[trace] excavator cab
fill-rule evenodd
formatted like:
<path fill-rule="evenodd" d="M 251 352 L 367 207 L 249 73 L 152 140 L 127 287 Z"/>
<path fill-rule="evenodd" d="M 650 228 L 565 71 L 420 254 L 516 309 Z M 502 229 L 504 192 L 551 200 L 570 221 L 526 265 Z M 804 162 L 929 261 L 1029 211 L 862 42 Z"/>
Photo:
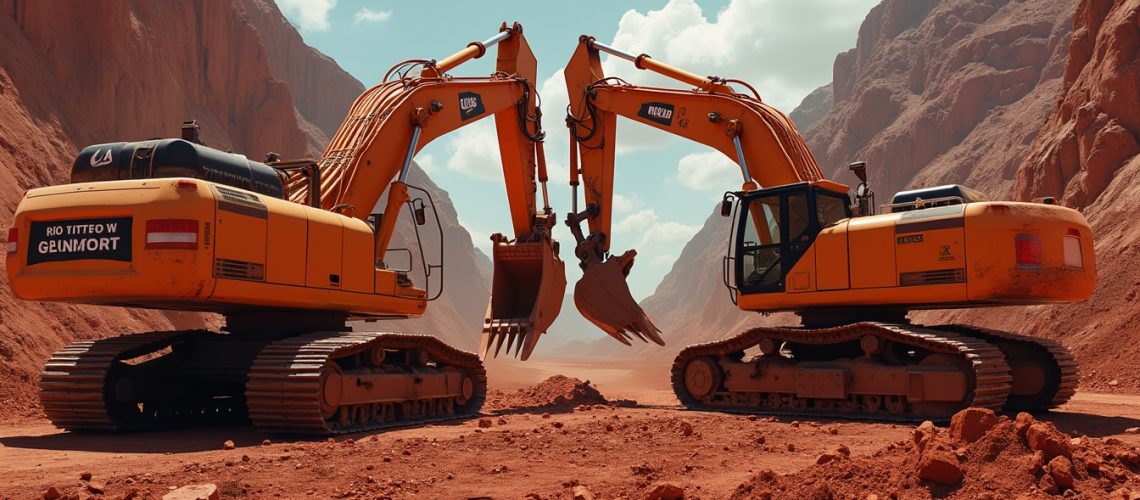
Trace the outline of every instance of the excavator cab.
<path fill-rule="evenodd" d="M 755 191 L 730 193 L 725 198 L 735 198 L 733 233 L 729 253 L 725 260 L 725 282 L 733 291 L 738 290 L 743 294 L 778 292 L 785 291 L 788 272 L 804 254 L 823 228 L 852 216 L 850 200 L 845 190 L 838 190 L 828 182 L 804 182 Z"/>

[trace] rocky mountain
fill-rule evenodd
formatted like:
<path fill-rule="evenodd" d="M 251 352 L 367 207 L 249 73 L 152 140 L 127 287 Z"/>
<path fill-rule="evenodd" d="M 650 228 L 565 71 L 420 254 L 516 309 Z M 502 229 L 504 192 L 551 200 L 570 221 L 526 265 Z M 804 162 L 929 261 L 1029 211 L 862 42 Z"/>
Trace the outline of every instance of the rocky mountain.
<path fill-rule="evenodd" d="M 806 96 L 801 102 L 789 115 L 798 129 L 805 133 L 809 130 L 825 116 L 833 107 L 833 97 L 832 85 L 829 83 L 817 88 Z"/>
<path fill-rule="evenodd" d="M 115 1 L 95 2 L 0 0 L 0 167 L 0 220 L 9 220 L 25 189 L 66 182 L 74 154 L 86 144 L 176 135 L 183 119 L 196 118 L 208 145 L 260 158 L 270 150 L 291 158 L 319 154 L 363 86 L 327 57 L 305 44 L 274 4 L 265 0 L 225 0 L 202 2 Z M 6 272 L 0 270 L 0 377 L 11 382 L 0 387 L 0 413 L 34 408 L 34 386 L 41 364 L 49 353 L 76 338 L 97 338 L 126 332 L 219 325 L 217 319 L 199 315 L 88 306 L 22 302 L 10 295 Z M 488 282 L 478 273 L 470 237 L 459 225 L 446 195 L 419 173 L 413 178 L 430 189 L 439 206 L 448 245 L 448 293 L 431 305 L 427 318 L 402 324 L 384 323 L 382 327 L 439 333 L 446 341 L 471 350 L 476 345 L 487 296 Z"/>
<path fill-rule="evenodd" d="M 1118 342 L 1140 313 L 1135 301 L 1140 284 L 1133 271 L 1140 262 L 1139 230 L 1131 222 L 1138 212 L 1137 142 L 1140 132 L 1137 0 L 1031 0 L 886 0 L 871 10 L 860 29 L 856 47 L 837 56 L 833 73 L 833 103 L 817 123 L 801 126 L 816 158 L 830 176 L 854 185 L 844 170 L 849 160 L 867 160 L 872 186 L 883 200 L 903 188 L 962 182 L 998 198 L 1027 199 L 1048 195 L 1085 212 L 1098 236 L 1099 285 L 1092 300 L 1074 305 L 936 311 L 911 315 L 920 322 L 957 321 L 1062 339 L 1075 350 L 1086 372 L 1081 384 L 1087 387 L 1140 389 L 1140 378 L 1127 367 L 1139 350 Z M 691 241 L 655 293 L 642 303 L 663 329 L 669 347 L 662 349 L 637 348 L 635 354 L 665 359 L 685 345 L 717 339 L 756 324 L 795 324 L 795 317 L 765 317 L 736 311 L 720 284 L 726 232 L 722 219 L 714 215 Z M 809 96 L 791 116 L 811 116 L 819 104 Z"/>
<path fill-rule="evenodd" d="M 904 188 L 956 182 L 978 187 L 992 196 L 1006 197 L 1011 194 L 1015 173 L 1045 118 L 1055 105 L 1068 52 L 1068 39 L 1076 0 L 928 0 L 884 1 L 870 11 L 859 31 L 856 47 L 837 56 L 833 70 L 834 108 L 805 136 L 823 171 L 848 182 L 845 165 L 854 160 L 866 160 L 873 187 L 883 198 Z"/>

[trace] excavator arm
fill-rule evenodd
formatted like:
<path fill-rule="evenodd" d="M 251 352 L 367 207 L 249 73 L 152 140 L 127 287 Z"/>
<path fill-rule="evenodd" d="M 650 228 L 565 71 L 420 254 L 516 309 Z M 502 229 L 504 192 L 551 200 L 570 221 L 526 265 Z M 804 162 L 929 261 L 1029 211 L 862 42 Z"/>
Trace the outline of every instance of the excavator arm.
<path fill-rule="evenodd" d="M 628 345 L 631 335 L 663 345 L 659 330 L 630 295 L 626 280 L 636 254 L 632 249 L 614 258 L 610 253 L 616 136 L 616 118 L 620 116 L 711 147 L 725 154 L 740 166 L 743 191 L 799 182 L 823 180 L 823 175 L 795 126 L 783 113 L 762 102 L 758 94 L 745 82 L 697 75 L 656 61 L 647 55 L 633 56 L 583 36 L 564 72 L 569 95 L 568 122 L 571 144 L 570 177 L 574 205 L 567 221 L 578 242 L 576 253 L 584 274 L 575 287 L 575 302 L 582 314 L 613 337 Z M 689 90 L 637 86 L 603 73 L 600 52 L 632 62 L 639 69 L 651 71 L 689 85 Z M 585 209 L 578 211 L 577 186 L 582 185 Z M 751 94 L 738 93 L 730 84 L 745 86 Z M 589 232 L 584 236 L 578 224 L 586 220 Z M 835 185 L 837 191 L 846 187 Z"/>
<path fill-rule="evenodd" d="M 491 302 L 484 326 L 480 354 L 485 356 L 494 345 L 496 355 L 506 339 L 507 348 L 527 360 L 537 341 L 558 315 L 565 286 L 564 265 L 557 255 L 558 245 L 549 235 L 555 219 L 546 195 L 547 174 L 542 149 L 541 114 L 534 85 L 538 66 L 518 23 L 508 27 L 504 22 L 498 34 L 485 41 L 471 43 L 465 49 L 442 60 L 408 60 L 391 68 L 382 82 L 359 96 L 319 161 L 315 173 L 306 170 L 292 175 L 287 185 L 290 198 L 298 203 L 315 200 L 311 190 L 318 189 L 321 208 L 366 220 L 386 193 L 381 213 L 375 218 L 377 266 L 384 266 L 385 253 L 392 238 L 399 212 L 409 200 L 407 178 L 415 154 L 435 138 L 494 115 L 514 238 L 493 234 L 494 277 Z M 482 57 L 494 45 L 499 47 L 495 73 L 487 77 L 454 77 L 447 73 L 470 59 Z M 539 209 L 536 197 L 540 183 L 543 200 Z"/>

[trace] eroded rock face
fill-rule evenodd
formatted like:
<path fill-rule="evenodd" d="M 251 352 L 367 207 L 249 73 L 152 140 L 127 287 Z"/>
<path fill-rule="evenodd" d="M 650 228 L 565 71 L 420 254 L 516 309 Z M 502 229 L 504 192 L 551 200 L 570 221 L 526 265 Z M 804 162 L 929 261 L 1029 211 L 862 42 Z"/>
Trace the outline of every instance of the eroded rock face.
<path fill-rule="evenodd" d="M 949 1 L 943 2 L 886 0 L 870 11 L 860 30 L 857 47 L 837 57 L 833 74 L 834 100 L 833 110 L 807 133 L 808 142 L 825 172 L 846 180 L 845 167 L 852 160 L 867 160 L 873 186 L 884 198 L 904 188 L 953 182 L 968 183 L 998 196 L 1010 193 L 1014 169 L 1024 154 L 1058 89 L 1074 1 Z"/>
<path fill-rule="evenodd" d="M 1093 203 L 1106 189 L 1129 159 L 1140 153 L 1140 60 L 1140 1 L 1086 0 L 1081 3 L 1075 14 L 1071 46 L 1064 74 L 1064 89 L 1057 106 L 1034 143 L 1032 155 L 1018 170 L 1016 191 L 1019 198 L 1027 199 L 1040 196 L 1056 196 L 1066 205 L 1081 208 Z"/>

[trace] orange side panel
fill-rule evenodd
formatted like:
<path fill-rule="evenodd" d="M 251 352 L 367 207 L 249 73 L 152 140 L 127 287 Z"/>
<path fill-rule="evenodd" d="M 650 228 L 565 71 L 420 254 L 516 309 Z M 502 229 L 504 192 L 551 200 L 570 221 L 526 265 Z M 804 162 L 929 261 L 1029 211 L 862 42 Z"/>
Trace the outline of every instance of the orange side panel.
<path fill-rule="evenodd" d="M 786 280 L 786 291 L 790 293 L 798 293 L 811 292 L 816 290 L 816 247 L 813 245 L 807 249 L 788 274 Z"/>
<path fill-rule="evenodd" d="M 300 286 L 305 285 L 306 247 L 297 244 L 307 240 L 307 219 L 305 206 L 292 203 L 281 202 L 279 203 L 270 203 L 272 209 L 269 213 L 266 270 L 266 281 L 273 283 Z"/>
<path fill-rule="evenodd" d="M 849 273 L 848 236 L 848 222 L 844 221 L 834 226 L 823 229 L 817 237 L 814 245 L 817 276 L 816 277 L 816 289 L 821 290 L 840 290 L 849 288 L 850 284 Z"/>
<path fill-rule="evenodd" d="M 215 186 L 215 189 L 225 189 L 232 192 L 238 192 L 246 197 L 240 203 L 229 200 L 223 195 L 218 195 L 218 208 L 216 212 L 215 239 L 215 260 L 222 259 L 252 263 L 264 266 L 266 259 L 266 243 L 268 211 L 258 195 L 230 188 Z"/>
<path fill-rule="evenodd" d="M 888 287 L 897 286 L 897 274 L 895 264 L 894 217 L 862 217 L 853 219 L 848 224 L 848 247 L 850 254 L 850 263 L 851 289 L 857 289 Z"/>
<path fill-rule="evenodd" d="M 366 223 L 357 219 L 349 219 L 344 219 L 343 246 L 342 250 L 343 258 L 341 282 L 344 290 L 371 293 L 374 289 L 375 254 L 374 247 L 374 234 Z"/>
<path fill-rule="evenodd" d="M 342 261 L 343 229 L 341 223 L 344 218 L 333 213 L 317 210 L 310 210 L 308 222 L 308 253 L 306 261 L 306 286 L 322 288 L 339 288 L 342 277 Z"/>

